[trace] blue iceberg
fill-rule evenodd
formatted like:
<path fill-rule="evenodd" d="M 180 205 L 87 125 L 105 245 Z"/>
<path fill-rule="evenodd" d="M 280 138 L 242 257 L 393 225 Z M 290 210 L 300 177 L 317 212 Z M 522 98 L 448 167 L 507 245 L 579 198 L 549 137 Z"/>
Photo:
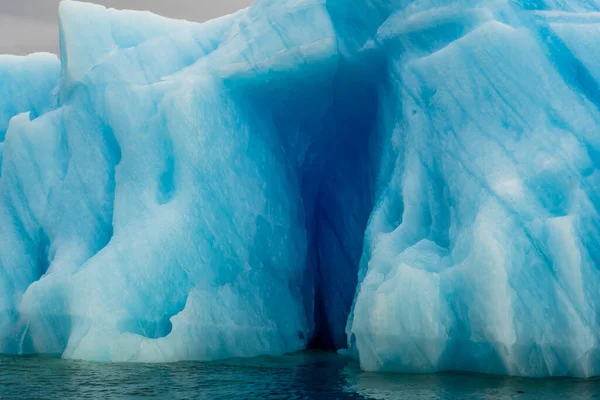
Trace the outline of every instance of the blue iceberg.
<path fill-rule="evenodd" d="M 100 361 L 164 362 L 280 354 L 312 347 L 342 349 L 371 371 L 422 372 L 457 370 L 528 376 L 592 376 L 600 374 L 600 62 L 600 3 L 595 1 L 394 0 L 256 0 L 251 8 L 202 24 L 171 20 L 145 12 L 121 11 L 69 0 L 60 3 L 60 63 L 50 55 L 0 59 L 0 134 L 6 129 L 0 181 L 0 352 L 18 354 L 59 354 L 66 358 Z"/>

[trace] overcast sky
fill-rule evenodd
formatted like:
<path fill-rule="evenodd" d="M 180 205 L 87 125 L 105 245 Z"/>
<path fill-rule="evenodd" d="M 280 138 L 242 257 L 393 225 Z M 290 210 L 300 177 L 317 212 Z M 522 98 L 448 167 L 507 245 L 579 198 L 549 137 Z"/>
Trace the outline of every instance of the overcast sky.
<path fill-rule="evenodd" d="M 0 0 L 0 54 L 26 54 L 41 51 L 58 52 L 58 27 L 57 14 L 59 0 Z M 93 0 L 92 2 L 116 8 L 129 9 L 149 10 L 158 14 L 175 18 L 182 18 L 195 21 L 202 21 L 233 12 L 250 4 L 253 0 Z"/>

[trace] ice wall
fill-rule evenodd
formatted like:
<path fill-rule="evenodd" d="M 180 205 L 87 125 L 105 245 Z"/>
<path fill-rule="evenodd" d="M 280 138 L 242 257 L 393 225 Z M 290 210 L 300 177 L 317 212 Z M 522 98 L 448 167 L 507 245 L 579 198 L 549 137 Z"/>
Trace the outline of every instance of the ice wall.
<path fill-rule="evenodd" d="M 351 345 L 365 369 L 410 372 L 457 370 L 532 376 L 565 375 L 590 376 L 599 374 L 598 270 L 599 216 L 598 68 L 594 60 L 594 32 L 598 23 L 598 5 L 592 2 L 479 2 L 433 5 L 441 2 L 416 2 L 392 15 L 379 29 L 377 40 L 387 50 L 396 80 L 392 82 L 397 101 L 390 126 L 379 197 L 369 223 L 360 271 L 360 283 L 347 331 Z"/>
<path fill-rule="evenodd" d="M 17 222 L 2 225 L 2 237 L 9 245 L 21 244 L 20 259 L 7 258 L 8 250 L 1 251 L 3 269 L 11 274 L 21 273 L 14 328 L 4 345 L 11 352 L 62 353 L 64 357 L 120 361 L 172 361 L 287 352 L 303 348 L 309 333 L 302 306 L 300 288 L 293 284 L 301 279 L 305 256 L 302 209 L 292 201 L 294 189 L 279 169 L 275 157 L 265 150 L 268 138 L 250 138 L 244 117 L 224 93 L 210 62 L 203 66 L 198 60 L 214 52 L 223 40 L 234 39 L 233 16 L 203 25 L 176 23 L 148 14 L 122 13 L 95 6 L 64 2 L 60 10 L 63 75 L 60 91 L 61 108 L 33 121 L 13 120 L 3 179 L 6 208 Z M 231 57 L 223 51 L 213 57 Z M 178 77 L 160 79 L 178 72 Z M 268 180 L 265 171 L 274 171 Z"/>

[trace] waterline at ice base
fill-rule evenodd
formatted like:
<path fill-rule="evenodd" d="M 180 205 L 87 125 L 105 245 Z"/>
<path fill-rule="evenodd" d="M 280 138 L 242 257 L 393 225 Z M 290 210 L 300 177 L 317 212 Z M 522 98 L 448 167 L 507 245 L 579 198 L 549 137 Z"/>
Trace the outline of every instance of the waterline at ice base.
<path fill-rule="evenodd" d="M 25 57 L 0 56 L 0 354 L 58 354 L 65 358 L 107 362 L 169 362 L 287 354 L 309 348 L 335 349 L 359 360 L 363 370 L 418 373 L 461 371 L 536 377 L 600 375 L 600 13 L 599 0 L 256 0 L 252 6 L 235 14 L 200 24 L 71 1 L 60 3 L 60 59 L 43 53 Z"/>

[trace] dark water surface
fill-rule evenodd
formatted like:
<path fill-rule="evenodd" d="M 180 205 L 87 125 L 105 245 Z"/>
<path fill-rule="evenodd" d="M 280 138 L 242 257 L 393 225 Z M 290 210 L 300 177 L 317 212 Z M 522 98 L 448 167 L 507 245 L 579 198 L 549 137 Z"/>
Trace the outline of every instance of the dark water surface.
<path fill-rule="evenodd" d="M 171 399 L 425 399 L 531 399 L 556 400 L 600 399 L 600 379 L 584 380 L 567 379 L 537 380 L 461 374 L 417 375 L 393 375 L 362 372 L 354 361 L 329 353 L 312 352 L 279 357 L 207 363 L 147 364 L 105 364 L 36 357 L 0 357 L 0 399 Z"/>

